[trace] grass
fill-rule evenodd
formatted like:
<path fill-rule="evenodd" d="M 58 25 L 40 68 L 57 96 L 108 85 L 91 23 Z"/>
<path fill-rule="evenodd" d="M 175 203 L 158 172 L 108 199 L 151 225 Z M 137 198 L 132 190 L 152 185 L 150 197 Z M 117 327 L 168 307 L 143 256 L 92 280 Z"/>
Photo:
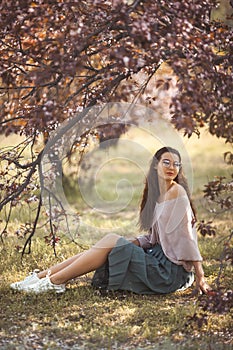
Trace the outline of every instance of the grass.
<path fill-rule="evenodd" d="M 13 234 L 21 223 L 28 220 L 28 213 L 15 211 L 10 227 L 10 233 L 1 246 L 0 275 L 0 349 L 7 349 L 156 349 L 194 349 L 212 350 L 232 349 L 232 320 L 230 312 L 221 313 L 202 310 L 198 297 L 191 294 L 193 289 L 164 296 L 160 295 L 146 296 L 123 292 L 101 292 L 92 288 L 90 284 L 92 273 L 73 281 L 68 285 L 67 292 L 62 295 L 56 295 L 52 292 L 41 295 L 31 295 L 12 291 L 9 287 L 10 283 L 24 277 L 27 273 L 35 268 L 43 269 L 78 252 L 80 248 L 61 233 L 62 241 L 57 247 L 57 258 L 54 257 L 51 247 L 45 244 L 43 237 L 46 233 L 45 228 L 39 229 L 32 245 L 32 253 L 21 260 L 21 253 L 14 247 L 23 245 L 24 239 L 19 239 Z M 95 179 L 97 198 L 95 204 L 104 205 L 101 212 L 90 209 L 88 200 L 93 198 L 92 193 L 88 198 L 86 191 L 92 175 L 85 171 L 86 184 L 82 184 L 84 191 L 80 197 L 75 177 L 72 184 L 65 183 L 70 204 L 83 213 L 79 230 L 81 234 L 77 241 L 89 246 L 105 233 L 111 231 L 130 237 L 139 234 L 136 224 L 138 212 L 138 206 L 144 175 L 148 166 L 148 161 L 141 162 L 139 170 L 130 143 L 127 148 L 119 142 L 119 146 L 108 151 L 107 158 L 105 151 L 97 152 L 92 158 L 98 157 L 98 162 L 94 161 L 94 165 L 106 163 L 106 166 L 99 168 Z M 193 178 L 193 196 L 200 219 L 211 220 L 208 204 L 203 199 L 203 185 L 215 175 L 228 175 L 229 171 L 220 155 L 229 149 L 223 142 L 203 132 L 199 141 L 196 137 L 184 141 L 184 145 L 192 160 Z M 199 237 L 199 246 L 204 259 L 204 269 L 208 282 L 214 284 L 219 270 L 219 260 L 223 247 L 223 239 L 228 235 L 232 224 L 230 214 L 226 213 L 216 217 L 217 237 Z M 129 140 L 143 142 L 144 147 L 151 152 L 155 149 L 149 137 L 145 138 L 143 134 L 135 130 L 123 137 Z M 232 266 L 225 264 L 222 286 L 225 289 L 232 289 Z M 199 327 L 194 315 L 200 316 L 205 313 L 208 322 Z M 122 176 L 130 182 L 131 188 L 126 181 L 119 182 Z M 141 152 L 140 159 L 145 156 L 145 152 Z M 130 164 L 125 163 L 126 158 L 131 160 Z M 98 201 L 101 196 L 105 203 Z M 207 297 L 203 296 L 202 300 L 205 301 Z M 115 158 L 120 154 L 121 158 Z"/>

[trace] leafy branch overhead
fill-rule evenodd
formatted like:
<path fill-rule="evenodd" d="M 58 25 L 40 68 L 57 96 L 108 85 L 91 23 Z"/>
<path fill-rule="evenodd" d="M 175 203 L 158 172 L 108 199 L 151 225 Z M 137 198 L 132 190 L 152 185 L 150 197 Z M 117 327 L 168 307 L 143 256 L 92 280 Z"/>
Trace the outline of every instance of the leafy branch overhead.
<path fill-rule="evenodd" d="M 172 102 L 174 111 L 173 122 L 178 129 L 184 129 L 189 136 L 207 122 L 211 133 L 224 137 L 228 142 L 233 141 L 230 126 L 232 122 L 232 47 L 233 37 L 232 28 L 225 24 L 211 21 L 211 12 L 216 5 L 214 0 L 200 1 L 196 0 L 191 3 L 184 1 L 138 1 L 130 2 L 114 1 L 113 5 L 108 1 L 91 1 L 53 2 L 24 0 L 26 1 L 3 1 L 0 6 L 1 50 L 0 62 L 1 76 L 1 131 L 7 134 L 16 132 L 31 136 L 42 132 L 46 135 L 65 119 L 72 116 L 83 108 L 100 102 L 132 100 L 140 89 L 135 89 L 134 82 L 128 79 L 141 71 L 152 77 L 162 62 L 168 63 L 179 80 L 179 93 Z M 127 96 L 121 86 L 124 80 L 127 87 Z"/>

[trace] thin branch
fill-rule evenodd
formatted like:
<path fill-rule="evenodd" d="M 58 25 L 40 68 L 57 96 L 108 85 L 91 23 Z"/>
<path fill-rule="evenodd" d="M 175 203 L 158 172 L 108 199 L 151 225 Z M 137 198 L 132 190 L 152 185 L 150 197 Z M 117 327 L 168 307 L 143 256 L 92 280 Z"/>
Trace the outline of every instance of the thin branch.
<path fill-rule="evenodd" d="M 32 166 L 29 172 L 26 177 L 26 179 L 22 184 L 17 190 L 17 191 L 11 194 L 5 198 L 0 202 L 0 212 L 2 209 L 5 205 L 13 200 L 27 187 L 30 182 L 32 176 L 35 171 L 37 166 L 39 163 L 41 159 L 42 153 L 44 151 L 41 151 L 37 158 L 32 164 Z"/>
<path fill-rule="evenodd" d="M 11 145 L 11 149 L 16 150 L 22 145 L 24 145 L 23 149 L 25 149 L 31 142 L 31 137 L 32 139 L 31 135 L 29 136 L 25 139 L 19 143 L 15 146 L 12 147 Z"/>
<path fill-rule="evenodd" d="M 33 236 L 34 236 L 37 226 L 39 218 L 42 205 L 42 199 L 41 194 L 39 198 L 39 202 L 38 204 L 36 217 L 34 221 L 33 227 L 31 232 L 24 245 L 22 253 L 21 262 L 26 250 L 27 246 L 29 246 L 28 250 L 28 254 L 30 254 L 31 250 L 31 241 Z"/>
<path fill-rule="evenodd" d="M 65 107 L 75 96 L 76 96 L 86 88 L 94 82 L 95 82 L 102 79 L 102 77 L 101 76 L 97 76 L 96 75 L 92 76 L 92 80 L 91 78 L 86 84 L 84 84 L 77 90 L 67 98 L 64 104 Z"/>
<path fill-rule="evenodd" d="M 33 166 L 35 162 L 34 160 L 33 162 L 26 164 L 20 164 L 18 161 L 11 158 L 5 157 L 7 156 L 1 156 L 0 154 L 0 159 L 8 161 L 11 163 L 15 164 L 16 166 L 17 167 L 23 169 L 27 169 Z"/>
<path fill-rule="evenodd" d="M 108 31 L 112 30 L 114 25 L 121 19 L 121 14 L 118 14 L 115 19 L 111 20 L 107 20 L 101 27 L 92 33 L 89 34 L 85 39 L 86 44 L 83 45 L 78 51 L 78 53 L 80 53 L 87 50 L 90 45 L 89 40 L 90 39 L 97 36 L 105 30 L 107 29 Z M 139 0 L 135 0 L 133 4 L 129 7 L 128 14 L 135 10 L 135 9 L 141 1 Z"/>
<path fill-rule="evenodd" d="M 53 227 L 52 216 L 52 212 L 51 197 L 51 193 L 49 193 L 49 215 L 50 213 L 49 217 L 50 231 L 50 232 L 52 236 L 52 244 L 55 257 L 57 257 L 55 246 L 55 235 Z"/>
<path fill-rule="evenodd" d="M 231 240 L 233 236 L 233 230 L 232 230 L 228 238 L 225 243 L 225 246 L 221 255 L 220 259 L 220 263 L 218 275 L 215 281 L 217 288 L 218 290 L 220 287 L 220 280 L 224 267 L 224 261 L 226 246 Z"/>
<path fill-rule="evenodd" d="M 22 72 L 23 74 L 27 75 L 28 73 L 22 68 L 16 64 L 15 63 L 14 68 L 16 68 Z"/>
<path fill-rule="evenodd" d="M 10 208 L 7 216 L 5 225 L 0 235 L 0 236 L 2 243 L 4 243 L 3 238 L 4 237 L 2 237 L 5 232 L 6 232 L 9 222 L 12 210 L 12 203 L 10 203 Z"/>
<path fill-rule="evenodd" d="M 64 207 L 62 203 L 54 193 L 52 192 L 47 188 L 43 186 L 43 184 L 40 186 L 42 187 L 42 191 L 47 191 L 49 195 L 49 201 L 50 217 L 51 219 L 51 197 L 53 197 L 57 203 L 58 203 L 62 210 L 62 215 L 64 215 L 69 236 L 72 242 L 73 242 L 77 244 L 73 238 L 71 233 L 70 230 L 68 220 L 68 215 L 67 215 Z M 52 227 L 51 231 L 52 233 L 53 231 L 53 227 Z M 49 221 L 50 223 L 50 218 Z"/>
<path fill-rule="evenodd" d="M 38 85 L 30 86 L 24 85 L 26 86 L 22 86 L 8 87 L 9 86 L 4 87 L 0 87 L 0 90 L 15 90 L 32 89 L 36 89 L 46 87 L 51 87 L 55 86 L 59 83 L 62 78 L 62 74 L 59 74 L 59 75 L 54 81 Z"/>
<path fill-rule="evenodd" d="M 31 158 L 33 161 L 35 154 L 33 151 L 33 148 L 35 144 L 37 137 L 38 136 L 36 131 L 34 131 L 32 141 L 31 139 L 30 146 Z"/>
<path fill-rule="evenodd" d="M 20 63 L 17 61 L 12 60 L 9 58 L 5 59 L 1 57 L 1 61 L 8 63 L 11 63 L 15 65 L 17 65 Z M 40 68 L 40 65 L 36 64 L 34 64 L 25 62 L 20 64 L 27 67 L 31 67 Z M 19 66 L 18 68 L 20 69 Z M 0 41 L 1 43 L 1 39 Z"/>
<path fill-rule="evenodd" d="M 26 86 L 22 86 L 8 87 L 10 86 L 2 87 L 1 85 L 0 90 L 9 90 L 7 91 L 12 90 L 16 90 L 31 89 L 36 87 L 34 86 L 30 86 L 24 85 Z M 38 87 L 40 87 L 39 85 Z"/>
<path fill-rule="evenodd" d="M 30 117 L 26 116 L 28 117 L 24 116 L 18 116 L 20 117 L 16 117 L 1 121 L 0 124 L 1 125 L 9 123 L 16 120 L 24 119 L 28 119 Z"/>
<path fill-rule="evenodd" d="M 130 5 L 130 9 L 129 13 L 135 10 L 137 6 L 141 3 L 143 2 L 140 0 L 135 0 L 131 6 Z"/>
<path fill-rule="evenodd" d="M 36 89 L 34 86 L 31 90 L 31 91 L 21 98 L 23 100 L 27 99 L 28 97 L 33 95 L 35 93 Z"/>

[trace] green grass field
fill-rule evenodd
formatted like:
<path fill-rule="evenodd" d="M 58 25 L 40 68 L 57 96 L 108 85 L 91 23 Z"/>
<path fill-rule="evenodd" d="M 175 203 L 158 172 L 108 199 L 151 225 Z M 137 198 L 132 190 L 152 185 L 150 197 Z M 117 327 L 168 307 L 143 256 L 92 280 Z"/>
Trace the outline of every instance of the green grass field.
<path fill-rule="evenodd" d="M 16 246 L 23 246 L 25 239 L 16 237 L 14 233 L 22 223 L 30 219 L 25 208 L 18 212 L 14 212 L 9 228 L 9 234 L 1 244 L 0 279 L 0 349 L 140 349 L 209 349 L 232 349 L 232 318 L 230 312 L 220 313 L 203 310 L 197 297 L 192 295 L 192 289 L 164 296 L 145 296 L 128 293 L 101 293 L 90 286 L 91 274 L 84 276 L 69 284 L 66 293 L 59 295 L 48 293 L 41 295 L 33 295 L 14 292 L 9 287 L 10 283 L 20 279 L 35 268 L 43 269 L 76 253 L 81 250 L 79 246 L 71 242 L 65 234 L 61 232 L 61 242 L 57 247 L 57 259 L 53 254 L 52 248 L 45 244 L 43 237 L 47 234 L 45 227 L 38 230 L 32 244 L 32 253 L 21 260 L 21 255 Z M 95 188 L 97 195 L 93 201 L 93 193 L 88 194 L 92 173 L 84 172 L 81 195 L 75 177 L 66 187 L 67 197 L 71 206 L 82 214 L 77 242 L 89 246 L 106 232 L 116 232 L 127 237 L 136 236 L 139 232 L 137 226 L 138 207 L 143 186 L 144 175 L 148 167 L 149 156 L 158 148 L 159 143 L 139 130 L 132 130 L 122 137 L 124 141 L 120 142 L 117 148 L 99 151 L 87 160 L 95 169 Z M 231 170 L 224 164 L 222 154 L 230 149 L 224 142 L 203 131 L 199 140 L 195 136 L 190 139 L 184 138 L 183 144 L 190 158 L 192 174 L 191 178 L 192 192 L 199 219 L 212 220 L 211 206 L 203 199 L 204 185 L 216 175 L 229 176 Z M 232 226 L 231 212 L 216 216 L 214 223 L 217 228 L 217 235 L 213 237 L 199 237 L 200 249 L 204 259 L 204 269 L 208 282 L 214 286 L 219 270 L 219 260 L 223 247 L 223 241 Z M 232 289 L 232 267 L 225 264 L 221 282 L 224 289 Z M 14 138 L 0 139 L 2 145 L 11 144 Z M 207 321 L 199 327 L 197 320 L 204 315 Z M 93 210 L 93 205 L 97 206 L 100 210 Z M 1 215 L 4 225 L 4 211 Z M 209 297 L 203 296 L 202 301 Z"/>

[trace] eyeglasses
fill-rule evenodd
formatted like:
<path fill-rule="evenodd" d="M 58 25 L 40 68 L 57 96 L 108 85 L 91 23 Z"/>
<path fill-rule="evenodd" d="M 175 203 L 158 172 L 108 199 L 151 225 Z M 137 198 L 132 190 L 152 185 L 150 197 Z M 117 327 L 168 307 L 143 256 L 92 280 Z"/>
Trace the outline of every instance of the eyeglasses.
<path fill-rule="evenodd" d="M 162 165 L 167 168 L 170 168 L 172 163 L 171 162 L 169 159 L 163 159 L 162 161 Z M 181 167 L 181 163 L 177 161 L 174 161 L 173 163 L 173 167 L 179 169 Z"/>

